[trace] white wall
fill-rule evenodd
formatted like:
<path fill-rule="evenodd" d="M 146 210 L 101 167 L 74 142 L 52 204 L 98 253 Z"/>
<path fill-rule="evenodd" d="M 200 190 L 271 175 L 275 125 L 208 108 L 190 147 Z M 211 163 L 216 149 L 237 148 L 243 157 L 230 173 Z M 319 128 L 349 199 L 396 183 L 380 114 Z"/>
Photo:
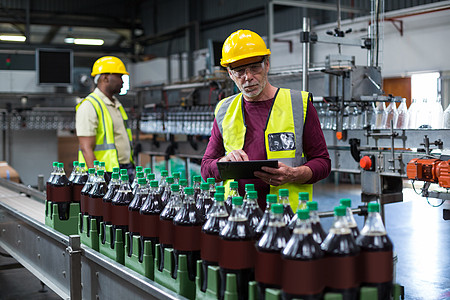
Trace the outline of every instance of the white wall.
<path fill-rule="evenodd" d="M 37 85 L 36 76 L 36 72 L 27 70 L 4 70 L 0 72 L 0 93 L 14 93 L 12 92 L 25 93 L 23 92 L 30 93 L 54 92 L 54 86 L 41 86 Z"/>

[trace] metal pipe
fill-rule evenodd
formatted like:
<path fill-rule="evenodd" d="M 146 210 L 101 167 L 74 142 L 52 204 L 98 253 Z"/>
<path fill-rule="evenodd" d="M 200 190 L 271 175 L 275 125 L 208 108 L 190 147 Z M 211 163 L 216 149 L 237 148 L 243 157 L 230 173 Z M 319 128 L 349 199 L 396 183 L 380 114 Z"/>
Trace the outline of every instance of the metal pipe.
<path fill-rule="evenodd" d="M 269 1 L 267 5 L 267 12 L 268 22 L 267 20 L 268 26 L 268 41 L 267 39 L 268 44 L 268 48 L 271 49 L 274 42 L 274 5 L 273 1 Z"/>
<path fill-rule="evenodd" d="M 303 91 L 308 91 L 309 87 L 308 83 L 310 58 L 310 45 L 309 40 L 303 43 L 302 54 L 302 87 Z M 303 32 L 310 32 L 310 20 L 309 18 L 303 17 Z"/>
<path fill-rule="evenodd" d="M 333 217 L 334 215 L 334 211 L 326 211 L 324 212 L 318 212 L 318 216 L 321 218 Z M 362 210 L 359 208 L 355 209 L 351 209 L 352 213 L 355 214 L 360 214 Z"/>

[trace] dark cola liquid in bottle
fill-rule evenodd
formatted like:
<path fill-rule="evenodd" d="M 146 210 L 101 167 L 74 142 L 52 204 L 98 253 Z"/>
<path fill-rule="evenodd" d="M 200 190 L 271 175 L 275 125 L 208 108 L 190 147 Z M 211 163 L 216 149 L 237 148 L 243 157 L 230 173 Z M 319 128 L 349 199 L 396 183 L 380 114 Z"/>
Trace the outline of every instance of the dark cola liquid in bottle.
<path fill-rule="evenodd" d="M 119 178 L 119 176 L 120 176 L 118 172 L 113 172 L 111 175 L 111 179 L 108 185 L 107 191 L 104 197 L 103 198 L 103 232 L 107 231 L 106 230 L 106 225 L 112 225 L 112 201 L 115 195 L 119 189 L 121 182 Z M 106 234 L 104 234 L 103 237 L 102 243 L 105 243 Z"/>
<path fill-rule="evenodd" d="M 351 199 L 346 198 L 340 200 L 340 204 L 345 207 L 346 207 L 346 216 L 348 224 L 349 227 L 352 232 L 353 237 L 356 239 L 359 235 L 359 230 L 357 226 L 357 224 L 354 218 L 353 214 L 351 210 Z"/>
<path fill-rule="evenodd" d="M 161 196 L 164 192 L 166 188 L 170 190 L 170 186 L 167 182 L 166 179 L 168 176 L 168 171 L 166 170 L 162 170 L 160 174 L 161 176 L 161 178 L 159 184 L 159 193 Z M 173 182 L 172 183 L 173 185 Z"/>
<path fill-rule="evenodd" d="M 263 215 L 263 212 L 259 206 L 257 202 L 257 192 L 255 191 L 249 191 L 247 194 L 247 200 L 245 208 L 243 209 L 246 216 L 252 229 L 255 230 L 261 219 Z"/>
<path fill-rule="evenodd" d="M 137 176 L 133 179 L 137 182 L 136 183 L 135 185 L 132 185 L 132 191 L 133 195 L 136 195 L 138 187 L 139 187 L 138 181 L 139 179 L 144 178 L 145 180 L 144 173 L 142 172 L 137 172 L 136 175 Z"/>
<path fill-rule="evenodd" d="M 166 177 L 165 184 L 168 186 L 164 187 L 163 191 L 161 195 L 161 199 L 163 206 L 166 206 L 170 200 L 172 191 L 171 190 L 171 185 L 174 184 L 174 178 L 170 176 L 171 177 Z"/>
<path fill-rule="evenodd" d="M 298 196 L 299 198 L 299 202 L 297 210 L 300 209 L 307 209 L 307 204 L 309 200 L 309 193 L 305 192 L 299 192 Z M 288 225 L 289 230 L 292 232 L 297 223 L 298 217 L 298 216 L 296 213 L 291 219 Z"/>
<path fill-rule="evenodd" d="M 136 191 L 132 200 L 128 207 L 129 232 L 129 242 L 128 240 L 130 246 L 128 255 L 131 256 L 133 248 L 133 235 L 140 235 L 140 227 L 141 229 L 140 223 L 141 219 L 140 214 L 140 210 L 143 204 L 148 196 L 149 192 L 149 188 L 147 184 L 147 180 L 143 177 L 138 178 L 138 183 Z M 143 253 L 143 247 L 142 250 Z"/>
<path fill-rule="evenodd" d="M 280 275 L 282 270 L 281 265 L 281 252 L 290 238 L 290 234 L 284 219 L 284 204 L 273 204 L 271 207 L 271 211 L 269 224 L 264 233 L 256 244 L 257 251 L 256 255 L 255 272 L 255 279 L 258 283 L 258 287 L 260 299 L 265 300 L 265 288 L 281 288 L 282 281 Z"/>
<path fill-rule="evenodd" d="M 309 209 L 312 232 L 315 241 L 319 244 L 321 244 L 325 239 L 327 235 L 322 226 L 318 214 L 318 203 L 315 201 L 308 201 L 307 204 L 307 208 Z"/>
<path fill-rule="evenodd" d="M 335 215 L 335 219 L 333 224 L 329 231 L 328 235 L 322 243 L 321 247 L 328 259 L 330 280 L 328 280 L 327 287 L 327 291 L 341 293 L 343 296 L 343 300 L 354 300 L 358 299 L 358 288 L 357 259 L 360 249 L 357 245 L 348 224 L 346 216 L 346 207 L 342 206 L 338 206 L 334 208 Z M 342 280 L 336 281 L 331 279 L 339 278 Z"/>
<path fill-rule="evenodd" d="M 58 169 L 58 162 L 53 162 L 52 167 L 52 171 L 48 180 L 46 183 L 46 200 L 48 201 L 52 201 L 52 196 L 51 192 L 52 190 L 52 182 Z"/>
<path fill-rule="evenodd" d="M 193 281 L 195 280 L 196 272 L 196 266 L 197 260 L 200 260 L 200 254 L 201 244 L 200 242 L 202 225 L 204 224 L 204 218 L 197 208 L 193 197 L 194 195 L 194 191 L 192 187 L 186 187 L 184 190 L 185 198 L 182 206 L 174 218 L 174 240 L 173 245 L 175 258 L 174 277 L 176 278 L 179 262 L 179 255 L 186 255 L 189 279 Z"/>
<path fill-rule="evenodd" d="M 361 250 L 361 260 L 363 264 L 364 274 L 362 277 L 362 286 L 370 286 L 377 287 L 379 300 L 392 298 L 391 297 L 393 274 L 393 245 L 386 231 L 379 212 L 379 203 L 368 203 L 368 216 L 364 225 L 356 241 Z M 376 273 L 372 268 L 377 269 Z"/>
<path fill-rule="evenodd" d="M 238 183 L 237 181 L 234 181 L 230 182 L 230 190 L 227 199 L 225 200 L 225 204 L 227 208 L 228 211 L 231 212 L 232 204 L 232 198 L 235 197 L 240 196 L 238 190 Z"/>
<path fill-rule="evenodd" d="M 201 189 L 200 189 L 202 181 L 202 177 L 200 175 L 197 175 L 193 176 L 193 183 L 192 187 L 194 188 L 194 200 L 197 201 Z"/>
<path fill-rule="evenodd" d="M 107 186 L 106 182 L 104 178 L 104 170 L 98 170 L 97 173 L 96 179 L 89 192 L 89 219 L 95 219 L 97 223 L 97 229 L 100 229 L 100 224 L 103 220 L 103 209 L 104 207 L 103 202 L 103 198 L 107 191 Z"/>
<path fill-rule="evenodd" d="M 164 266 L 164 249 L 169 248 L 173 248 L 174 231 L 174 227 L 173 220 L 176 215 L 181 208 L 182 202 L 180 195 L 179 188 L 179 184 L 173 184 L 170 186 L 171 192 L 170 198 L 168 201 L 160 215 L 159 231 L 160 251 L 160 261 L 159 270 L 162 271 Z"/>
<path fill-rule="evenodd" d="M 68 220 L 69 216 L 70 203 L 72 202 L 72 184 L 69 180 L 65 174 L 64 169 L 64 163 L 58 163 L 58 168 L 56 172 L 52 181 L 51 188 L 51 193 L 52 203 L 56 203 L 58 208 L 59 218 L 61 220 Z"/>
<path fill-rule="evenodd" d="M 290 205 L 289 198 L 289 190 L 287 189 L 280 189 L 279 192 L 279 203 L 283 205 L 283 218 L 286 224 L 288 225 L 293 217 L 294 217 L 294 214 L 292 209 Z"/>
<path fill-rule="evenodd" d="M 215 179 L 213 178 L 207 178 L 207 182 L 209 186 L 209 194 L 211 199 L 213 199 L 216 192 Z"/>
<path fill-rule="evenodd" d="M 212 206 L 213 204 L 213 200 L 210 195 L 210 187 L 208 183 L 201 183 L 201 192 L 198 197 L 196 203 L 197 209 L 200 211 L 204 218 L 206 218 L 209 210 Z"/>
<path fill-rule="evenodd" d="M 255 230 L 255 235 L 257 240 L 262 236 L 269 224 L 271 212 L 271 206 L 276 203 L 277 203 L 277 196 L 273 194 L 269 194 L 267 195 L 266 196 L 266 208 L 262 217 Z"/>
<path fill-rule="evenodd" d="M 140 225 L 141 241 L 142 245 L 141 249 L 143 249 L 145 239 L 152 242 L 152 252 L 154 258 L 155 256 L 155 245 L 159 243 L 159 224 L 160 220 L 159 218 L 161 213 L 164 208 L 161 201 L 161 196 L 159 193 L 158 185 L 158 181 L 152 180 L 150 183 L 150 188 L 149 193 L 142 206 L 140 210 Z"/>
<path fill-rule="evenodd" d="M 73 168 L 71 173 L 69 177 L 68 176 L 69 181 L 73 182 L 74 179 L 77 173 L 79 165 L 79 162 L 77 161 L 73 161 Z"/>
<path fill-rule="evenodd" d="M 254 186 L 254 184 L 245 184 L 245 194 L 243 198 L 243 204 L 242 208 L 245 212 L 246 209 L 248 197 L 248 192 L 253 191 L 255 191 Z"/>
<path fill-rule="evenodd" d="M 220 298 L 223 299 L 225 291 L 227 274 L 235 274 L 236 276 L 238 299 L 247 299 L 248 291 L 248 282 L 254 280 L 255 241 L 254 231 L 249 222 L 242 209 L 243 197 L 235 197 L 232 201 L 233 203 L 232 210 L 225 226 L 220 232 L 220 251 L 219 255 L 220 279 Z"/>
<path fill-rule="evenodd" d="M 321 262 L 324 257 L 324 253 L 320 246 L 314 239 L 310 219 L 309 211 L 306 209 L 297 210 L 297 221 L 291 237 L 282 251 L 282 298 L 287 300 L 294 299 L 317 300 L 322 299 L 322 294 L 325 282 L 322 275 L 319 270 L 321 270 Z"/>
<path fill-rule="evenodd" d="M 228 220 L 229 214 L 224 203 L 224 193 L 215 193 L 215 202 L 205 223 L 202 228 L 201 237 L 201 255 L 203 275 L 202 280 L 203 278 L 201 290 L 206 292 L 207 284 L 207 274 L 208 266 L 218 266 L 219 260 L 220 242 L 219 233 L 225 226 Z"/>
<path fill-rule="evenodd" d="M 111 210 L 111 221 L 113 229 L 113 240 L 115 243 L 116 237 L 116 229 L 122 229 L 122 241 L 125 241 L 125 234 L 128 230 L 128 226 L 129 222 L 128 217 L 128 207 L 132 200 L 133 196 L 130 184 L 128 175 L 121 175 L 121 184 L 117 192 L 112 201 Z"/>
<path fill-rule="evenodd" d="M 82 215 L 88 215 L 89 205 L 89 194 L 90 190 L 92 187 L 96 178 L 95 173 L 95 169 L 93 168 L 89 168 L 88 171 L 88 178 L 80 193 L 80 208 Z"/>
<path fill-rule="evenodd" d="M 74 202 L 80 203 L 81 199 L 81 192 L 88 179 L 88 174 L 85 168 L 85 163 L 79 163 L 76 173 L 72 181 L 72 198 Z"/>

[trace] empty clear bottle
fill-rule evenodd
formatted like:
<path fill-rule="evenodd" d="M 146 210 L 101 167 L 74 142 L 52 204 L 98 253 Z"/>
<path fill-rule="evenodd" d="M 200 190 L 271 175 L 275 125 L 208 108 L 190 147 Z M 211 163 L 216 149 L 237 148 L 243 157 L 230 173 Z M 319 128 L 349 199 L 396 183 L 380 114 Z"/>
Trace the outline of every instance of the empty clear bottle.
<path fill-rule="evenodd" d="M 397 129 L 407 129 L 407 115 L 408 109 L 406 103 L 406 99 L 404 98 L 403 97 L 401 103 L 399 106 L 397 110 L 398 115 L 397 120 L 397 121 L 394 128 Z"/>
<path fill-rule="evenodd" d="M 345 207 L 346 207 L 346 214 L 348 225 L 352 232 L 352 234 L 355 239 L 357 238 L 359 234 L 359 230 L 356 222 L 353 215 L 351 208 L 351 199 L 346 198 L 340 200 L 340 204 Z"/>
<path fill-rule="evenodd" d="M 289 190 L 287 189 L 280 189 L 279 192 L 279 203 L 283 205 L 283 210 L 284 208 L 283 214 L 283 218 L 286 224 L 289 224 L 294 214 L 290 205 L 289 198 Z"/>
<path fill-rule="evenodd" d="M 225 200 L 225 204 L 229 212 L 231 212 L 232 202 L 232 198 L 235 197 L 240 196 L 238 190 L 238 182 L 236 181 L 232 181 L 230 184 L 230 190 L 227 199 Z"/>
<path fill-rule="evenodd" d="M 277 203 L 277 196 L 273 194 L 269 194 L 267 195 L 266 196 L 266 208 L 262 217 L 255 230 L 255 234 L 257 239 L 259 240 L 259 239 L 265 231 L 269 224 L 271 212 L 271 205 Z"/>
<path fill-rule="evenodd" d="M 273 204 L 271 207 L 271 211 L 269 225 L 259 240 L 256 245 L 257 250 L 255 268 L 255 279 L 258 283 L 258 287 L 260 299 L 265 299 L 265 292 L 266 288 L 281 288 L 282 281 L 281 275 L 281 252 L 290 238 L 290 234 L 283 217 L 283 213 L 284 209 L 283 204 Z"/>
<path fill-rule="evenodd" d="M 258 197 L 256 191 L 250 191 L 246 194 L 248 195 L 247 200 L 247 205 L 243 209 L 246 216 L 252 229 L 255 230 L 261 219 L 263 215 L 263 212 L 259 206 L 257 202 Z"/>

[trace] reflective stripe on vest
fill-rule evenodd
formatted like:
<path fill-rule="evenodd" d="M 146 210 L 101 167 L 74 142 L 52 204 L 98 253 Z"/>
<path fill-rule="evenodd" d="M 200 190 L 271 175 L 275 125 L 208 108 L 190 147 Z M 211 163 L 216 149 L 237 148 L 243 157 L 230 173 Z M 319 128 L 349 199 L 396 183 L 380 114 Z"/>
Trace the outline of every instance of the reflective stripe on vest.
<path fill-rule="evenodd" d="M 306 111 L 310 94 L 306 92 L 293 91 L 288 89 L 279 89 L 276 94 L 272 107 L 270 111 L 265 130 L 265 143 L 267 159 L 276 159 L 284 163 L 289 166 L 295 167 L 303 165 L 306 161 L 303 151 L 302 137 L 304 124 L 306 117 Z M 245 139 L 246 128 L 243 111 L 242 93 L 222 100 L 217 106 L 215 112 L 216 120 L 223 139 L 224 147 L 227 155 L 231 151 L 243 148 Z M 293 184 L 291 183 L 280 186 L 270 186 L 270 193 L 277 194 L 279 189 L 287 187 L 290 191 L 290 204 L 295 212 L 298 205 L 298 192 L 309 192 L 312 200 L 312 185 L 308 184 Z M 224 183 L 227 192 L 229 189 L 229 179 Z"/>

